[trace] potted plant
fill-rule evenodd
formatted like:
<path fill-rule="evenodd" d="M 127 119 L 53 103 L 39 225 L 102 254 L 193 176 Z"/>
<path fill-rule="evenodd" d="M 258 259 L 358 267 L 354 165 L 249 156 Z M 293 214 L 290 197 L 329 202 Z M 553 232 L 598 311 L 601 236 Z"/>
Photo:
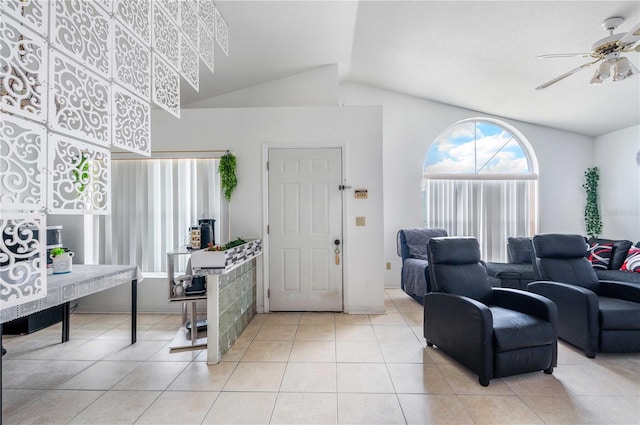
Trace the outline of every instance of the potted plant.
<path fill-rule="evenodd" d="M 220 158 L 218 170 L 220 174 L 223 192 L 225 199 L 229 202 L 232 194 L 237 185 L 236 168 L 236 157 L 232 153 L 228 152 Z"/>
<path fill-rule="evenodd" d="M 72 270 L 72 258 L 74 255 L 74 253 L 64 248 L 55 248 L 51 250 L 49 255 L 52 260 L 53 268 L 53 274 L 57 274 L 70 273 Z"/>

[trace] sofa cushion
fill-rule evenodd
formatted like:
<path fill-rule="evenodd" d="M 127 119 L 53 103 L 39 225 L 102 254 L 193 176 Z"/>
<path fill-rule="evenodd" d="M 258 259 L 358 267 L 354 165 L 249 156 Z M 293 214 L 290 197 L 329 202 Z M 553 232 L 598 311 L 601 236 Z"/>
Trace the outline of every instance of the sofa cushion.
<path fill-rule="evenodd" d="M 624 262 L 627 255 L 628 249 L 632 246 L 632 242 L 628 240 L 617 240 L 597 238 L 592 238 L 588 240 L 589 245 L 596 243 L 602 244 L 605 243 L 613 243 L 613 250 L 611 256 L 611 260 L 608 268 L 611 270 L 619 270 Z"/>
<path fill-rule="evenodd" d="M 514 263 L 518 264 L 525 263 L 532 263 L 531 256 L 532 247 L 530 238 L 522 237 L 508 237 L 507 249 L 508 259 L 509 263 Z"/>
<path fill-rule="evenodd" d="M 438 236 L 447 236 L 447 232 L 443 229 L 421 228 L 413 228 L 409 229 L 401 229 L 398 233 L 399 253 L 404 258 L 414 258 L 427 260 L 427 245 L 430 238 Z"/>
<path fill-rule="evenodd" d="M 613 250 L 613 243 L 594 243 L 590 245 L 588 251 L 589 253 L 588 258 L 594 268 L 604 270 L 609 269 L 609 265 L 611 257 Z"/>
<path fill-rule="evenodd" d="M 516 311 L 495 306 L 490 307 L 493 318 L 494 340 L 494 347 L 497 352 L 501 352 L 528 347 L 547 345 L 554 342 L 554 332 L 550 322 L 542 320 L 533 316 Z"/>
<path fill-rule="evenodd" d="M 640 285 L 640 273 L 636 273 L 627 271 L 617 270 L 604 270 L 594 269 L 599 280 L 616 281 L 631 283 Z"/>
<path fill-rule="evenodd" d="M 615 329 L 619 330 L 626 329 L 640 329 L 640 303 L 614 298 L 598 296 L 600 316 L 600 325 L 601 329 Z"/>
<path fill-rule="evenodd" d="M 628 254 L 620 270 L 625 271 L 636 272 L 640 273 L 640 248 L 633 247 L 629 249 Z"/>

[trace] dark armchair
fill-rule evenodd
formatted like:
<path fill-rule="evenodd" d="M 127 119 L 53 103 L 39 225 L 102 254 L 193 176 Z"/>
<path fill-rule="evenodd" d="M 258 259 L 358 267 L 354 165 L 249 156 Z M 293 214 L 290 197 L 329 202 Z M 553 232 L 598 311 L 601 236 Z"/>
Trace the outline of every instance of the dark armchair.
<path fill-rule="evenodd" d="M 585 258 L 587 247 L 584 237 L 578 235 L 556 234 L 544 234 L 533 237 L 533 245 L 536 258 L 534 269 L 537 281 L 528 284 L 528 290 L 547 297 L 556 303 L 558 310 L 558 334 L 560 338 L 584 350 L 587 357 L 594 358 L 597 352 L 640 352 L 640 286 L 629 283 L 599 280 L 590 262 Z"/>
<path fill-rule="evenodd" d="M 557 334 L 556 325 L 557 313 L 555 305 L 545 297 L 514 289 L 492 288 L 484 265 L 481 261 L 478 241 L 474 238 L 439 238 L 429 240 L 429 256 L 432 292 L 425 295 L 424 312 L 424 335 L 428 346 L 435 345 L 478 375 L 480 384 L 487 387 L 489 379 L 542 370 L 550 375 L 557 362 Z"/>

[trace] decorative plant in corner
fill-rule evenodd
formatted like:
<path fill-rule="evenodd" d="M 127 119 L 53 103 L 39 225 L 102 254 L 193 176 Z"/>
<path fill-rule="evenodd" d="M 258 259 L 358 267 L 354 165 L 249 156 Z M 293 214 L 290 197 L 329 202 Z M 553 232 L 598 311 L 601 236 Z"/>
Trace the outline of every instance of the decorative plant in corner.
<path fill-rule="evenodd" d="M 227 153 L 220 158 L 218 171 L 219 171 L 221 179 L 221 183 L 224 194 L 225 199 L 229 202 L 232 194 L 235 189 L 237 185 L 236 168 L 236 157 L 231 153 L 228 150 Z"/>
<path fill-rule="evenodd" d="M 599 171 L 597 167 L 588 168 L 585 174 L 585 182 L 582 187 L 586 190 L 587 198 L 584 215 L 586 228 L 586 232 L 590 237 L 595 238 L 599 235 L 602 229 L 602 224 L 598 204 L 598 193 Z"/>

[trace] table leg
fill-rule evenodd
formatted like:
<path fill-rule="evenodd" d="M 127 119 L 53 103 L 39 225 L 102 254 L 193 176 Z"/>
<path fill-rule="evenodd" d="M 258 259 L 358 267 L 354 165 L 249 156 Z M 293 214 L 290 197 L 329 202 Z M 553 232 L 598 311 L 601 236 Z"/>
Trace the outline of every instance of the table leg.
<path fill-rule="evenodd" d="M 197 325 L 197 318 L 196 301 L 192 301 L 191 312 L 191 339 L 192 345 L 194 345 L 196 341 L 198 332 Z"/>
<path fill-rule="evenodd" d="M 136 343 L 137 339 L 137 281 L 135 278 L 132 282 L 131 291 L 132 289 L 131 296 L 131 344 Z"/>
<path fill-rule="evenodd" d="M 62 323 L 62 343 L 69 341 L 70 331 L 70 302 L 66 302 L 63 304 Z"/>

